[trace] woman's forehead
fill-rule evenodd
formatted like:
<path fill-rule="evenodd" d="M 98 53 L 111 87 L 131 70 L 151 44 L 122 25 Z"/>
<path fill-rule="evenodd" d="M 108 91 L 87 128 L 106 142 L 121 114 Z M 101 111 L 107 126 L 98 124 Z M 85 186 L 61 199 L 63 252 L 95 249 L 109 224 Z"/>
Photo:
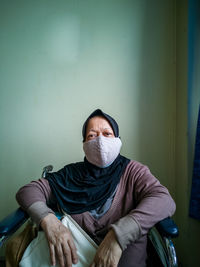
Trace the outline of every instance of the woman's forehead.
<path fill-rule="evenodd" d="M 88 121 L 87 126 L 87 130 L 93 129 L 101 127 L 102 128 L 107 128 L 112 129 L 112 128 L 109 122 L 102 116 L 96 116 L 92 118 Z"/>

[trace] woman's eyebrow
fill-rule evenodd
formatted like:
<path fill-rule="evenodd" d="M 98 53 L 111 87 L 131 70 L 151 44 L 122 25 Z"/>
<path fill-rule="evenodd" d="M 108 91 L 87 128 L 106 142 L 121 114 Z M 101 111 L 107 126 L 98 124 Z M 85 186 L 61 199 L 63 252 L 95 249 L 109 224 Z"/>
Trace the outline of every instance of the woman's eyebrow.
<path fill-rule="evenodd" d="M 106 127 L 105 129 L 104 127 L 104 131 L 106 129 L 112 130 L 111 129 L 110 127 Z"/>
<path fill-rule="evenodd" d="M 96 130 L 92 128 L 91 129 L 90 128 L 88 132 L 96 132 L 98 130 Z M 103 128 L 103 130 L 113 130 L 109 127 L 105 127 L 107 128 Z"/>

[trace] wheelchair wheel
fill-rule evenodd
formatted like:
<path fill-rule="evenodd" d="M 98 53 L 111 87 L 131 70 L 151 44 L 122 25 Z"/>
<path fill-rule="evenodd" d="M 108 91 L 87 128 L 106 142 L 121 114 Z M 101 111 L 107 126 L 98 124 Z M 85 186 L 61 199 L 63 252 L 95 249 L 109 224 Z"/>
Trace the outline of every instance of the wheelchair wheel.
<path fill-rule="evenodd" d="M 152 243 L 150 239 L 148 237 L 147 246 L 147 256 L 148 254 L 147 261 L 147 267 L 163 267 L 163 264 L 159 256 Z"/>
<path fill-rule="evenodd" d="M 153 228 L 149 231 L 148 235 L 147 252 L 148 256 L 147 265 L 149 267 L 170 267 L 168 255 L 168 252 L 166 248 L 165 244 L 157 230 L 154 228 Z"/>

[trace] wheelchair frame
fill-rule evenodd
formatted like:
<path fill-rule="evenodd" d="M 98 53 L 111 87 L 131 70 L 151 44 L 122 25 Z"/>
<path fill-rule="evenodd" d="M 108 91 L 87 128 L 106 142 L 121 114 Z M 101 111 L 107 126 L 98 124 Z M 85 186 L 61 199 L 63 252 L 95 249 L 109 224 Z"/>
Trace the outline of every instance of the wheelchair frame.
<path fill-rule="evenodd" d="M 156 252 L 159 257 L 163 267 L 177 267 L 178 263 L 175 248 L 171 238 L 176 238 L 179 234 L 178 227 L 172 219 L 168 217 L 163 220 L 159 222 L 149 231 L 148 236 L 149 239 Z M 2 247 L 6 240 L 10 237 L 29 219 L 29 215 L 24 211 L 20 208 L 19 208 L 13 212 L 3 219 L 0 223 L 0 247 Z M 45 178 L 47 173 L 53 171 L 53 165 L 49 165 L 43 168 L 42 177 Z M 59 218 L 61 217 L 58 213 L 57 216 Z M 156 266 L 151 266 L 154 267 Z"/>

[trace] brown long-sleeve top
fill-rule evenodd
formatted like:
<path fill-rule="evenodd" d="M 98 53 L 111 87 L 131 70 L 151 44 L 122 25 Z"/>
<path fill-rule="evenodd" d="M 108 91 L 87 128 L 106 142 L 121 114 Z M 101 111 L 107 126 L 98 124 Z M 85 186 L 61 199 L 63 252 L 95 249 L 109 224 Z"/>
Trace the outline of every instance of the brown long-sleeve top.
<path fill-rule="evenodd" d="M 95 219 L 88 211 L 81 214 L 71 215 L 87 233 L 99 244 L 111 227 L 114 230 L 119 243 L 123 251 L 123 253 L 118 266 L 141 266 L 139 267 L 145 266 L 146 252 L 146 236 L 150 228 L 156 224 L 159 221 L 174 214 L 175 210 L 175 204 L 168 191 L 151 173 L 147 167 L 136 161 L 130 161 L 126 168 L 124 173 L 121 178 L 116 192 L 109 210 L 99 219 Z M 56 201 L 51 191 L 48 180 L 42 178 L 26 185 L 19 190 L 16 195 L 16 198 L 21 207 L 26 210 L 38 225 L 42 219 L 49 213 L 53 213 L 51 206 L 56 203 Z M 130 263 L 128 259 L 130 255 L 135 258 L 134 263 Z"/>

